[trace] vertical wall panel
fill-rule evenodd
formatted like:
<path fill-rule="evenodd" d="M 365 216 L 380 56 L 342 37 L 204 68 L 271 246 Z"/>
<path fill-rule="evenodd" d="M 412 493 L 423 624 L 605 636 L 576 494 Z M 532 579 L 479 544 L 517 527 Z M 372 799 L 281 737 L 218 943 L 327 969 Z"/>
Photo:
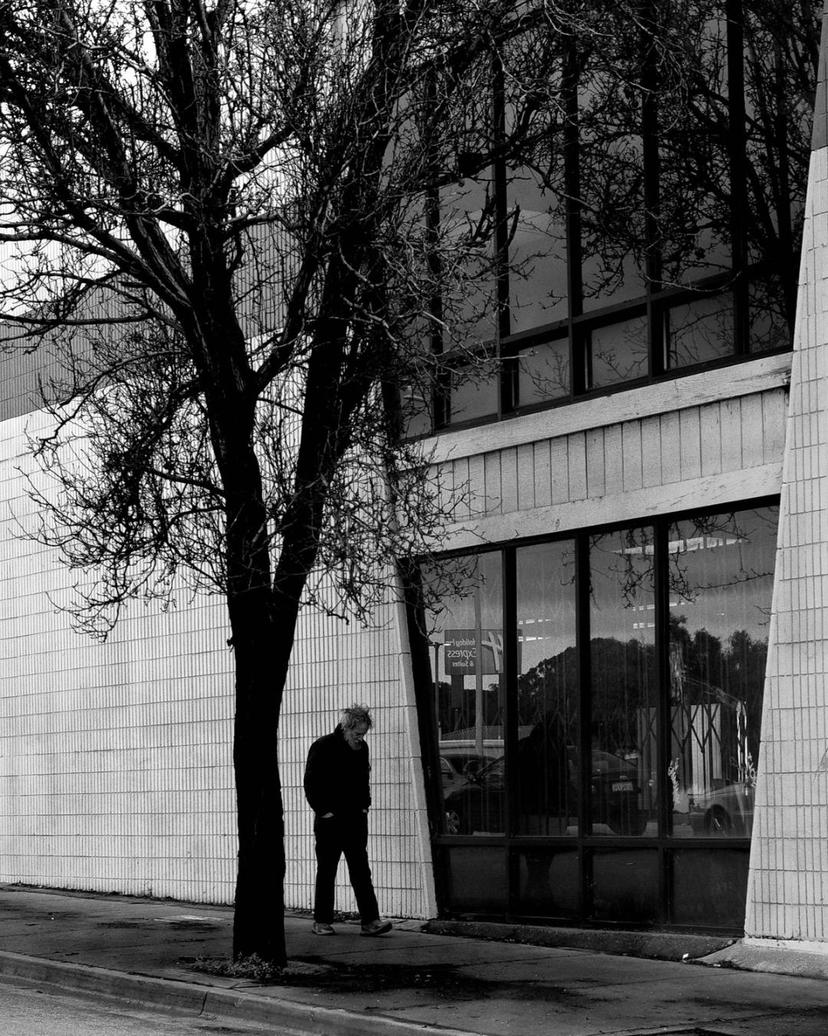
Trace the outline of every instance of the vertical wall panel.
<path fill-rule="evenodd" d="M 501 467 L 500 454 L 496 452 L 484 454 L 485 499 L 486 498 L 487 513 L 502 513 L 503 507 L 503 495 L 501 479 Z"/>
<path fill-rule="evenodd" d="M 551 501 L 553 505 L 562 503 L 570 499 L 569 484 L 569 456 L 566 437 L 559 437 L 550 441 L 551 491 Z"/>
<path fill-rule="evenodd" d="M 626 493 L 640 489 L 643 485 L 642 434 L 640 421 L 631 421 L 622 426 L 623 458 L 623 487 Z"/>
<path fill-rule="evenodd" d="M 502 513 L 510 513 L 518 510 L 518 486 L 517 453 L 516 449 L 507 449 L 500 452 L 501 502 Z"/>
<path fill-rule="evenodd" d="M 551 462 L 550 445 L 548 440 L 533 444 L 535 480 L 535 507 L 549 507 L 552 503 L 551 482 Z"/>
<path fill-rule="evenodd" d="M 742 430 L 741 399 L 723 401 L 719 409 L 721 420 L 721 466 L 723 471 L 736 471 L 743 467 Z"/>
<path fill-rule="evenodd" d="M 717 474 L 722 471 L 722 441 L 721 412 L 719 404 L 705 408 L 703 420 L 700 419 L 701 471 L 702 476 Z"/>
<path fill-rule="evenodd" d="M 691 408 L 680 411 L 678 416 L 679 430 L 680 463 L 679 470 L 682 479 L 696 478 L 702 474 L 701 439 L 701 428 L 699 412 L 697 408 Z"/>
<path fill-rule="evenodd" d="M 623 425 L 615 424 L 604 429 L 604 446 L 605 452 L 604 463 L 606 475 L 606 492 L 608 496 L 624 492 L 624 458 Z"/>
<path fill-rule="evenodd" d="M 528 510 L 535 507 L 535 489 L 536 479 L 534 462 L 535 458 L 534 444 L 524 444 L 517 448 L 517 491 L 516 510 Z"/>
<path fill-rule="evenodd" d="M 586 458 L 586 447 L 585 436 L 582 432 L 568 437 L 569 499 L 573 501 L 584 499 L 588 496 Z"/>
<path fill-rule="evenodd" d="M 641 423 L 642 437 L 642 484 L 646 487 L 652 487 L 660 485 L 662 481 L 661 446 L 661 427 L 659 418 L 645 418 Z"/>
<path fill-rule="evenodd" d="M 586 456 L 585 460 L 586 468 L 587 495 L 591 497 L 601 497 L 608 491 L 607 482 L 607 471 L 605 465 L 605 429 L 599 428 L 590 430 L 586 433 L 585 440 Z"/>
<path fill-rule="evenodd" d="M 742 466 L 749 468 L 764 463 L 765 457 L 765 441 L 766 435 L 763 423 L 763 397 L 758 394 L 740 399 L 740 408 L 742 455 Z M 778 450 L 776 456 L 780 455 Z"/>
<path fill-rule="evenodd" d="M 661 444 L 661 467 L 663 483 L 668 484 L 680 481 L 682 477 L 682 459 L 680 447 L 680 416 L 678 412 L 662 414 L 659 419 Z"/>

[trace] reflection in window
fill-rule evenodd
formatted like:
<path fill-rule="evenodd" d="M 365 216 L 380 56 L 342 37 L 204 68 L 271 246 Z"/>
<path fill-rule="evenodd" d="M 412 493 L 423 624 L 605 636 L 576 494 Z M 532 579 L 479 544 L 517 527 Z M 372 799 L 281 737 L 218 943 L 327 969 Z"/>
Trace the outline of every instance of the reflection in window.
<path fill-rule="evenodd" d="M 649 360 L 646 316 L 638 316 L 612 324 L 593 328 L 589 335 L 589 388 L 601 388 L 645 377 L 649 369 Z"/>
<path fill-rule="evenodd" d="M 450 409 L 449 422 L 453 424 L 476 420 L 498 415 L 500 391 L 496 365 L 484 362 L 478 370 L 468 366 L 457 367 L 451 374 Z"/>
<path fill-rule="evenodd" d="M 749 285 L 749 352 L 757 353 L 791 347 L 795 309 L 795 297 L 790 299 L 786 297 L 785 286 L 780 278 L 767 276 L 758 278 Z"/>
<path fill-rule="evenodd" d="M 409 384 L 401 389 L 401 404 L 404 433 L 406 437 L 411 438 L 430 434 L 433 426 L 431 393 L 417 385 Z"/>
<path fill-rule="evenodd" d="M 527 407 L 550 400 L 563 398 L 569 395 L 571 385 L 570 372 L 569 339 L 560 339 L 541 343 L 522 350 L 518 353 L 516 406 Z"/>
<path fill-rule="evenodd" d="M 647 250 L 644 187 L 644 170 L 640 94 L 632 91 L 625 95 L 620 79 L 600 68 L 605 55 L 598 51 L 582 71 L 579 87 L 579 155 L 580 159 L 582 276 L 584 312 L 642 297 L 647 292 L 643 258 Z"/>
<path fill-rule="evenodd" d="M 701 6 L 685 29 L 689 45 L 687 58 L 691 64 L 694 87 L 692 104 L 682 91 L 666 91 L 658 97 L 660 133 L 659 160 L 660 186 L 657 222 L 663 282 L 670 285 L 687 284 L 706 276 L 731 270 L 733 261 L 732 233 L 731 142 L 727 74 L 728 23 L 723 13 L 716 15 Z"/>
<path fill-rule="evenodd" d="M 519 644 L 517 778 L 518 792 L 518 833 L 531 835 L 577 834 L 578 738 L 578 702 L 574 543 L 565 541 L 524 548 L 517 552 L 517 613 Z"/>
<path fill-rule="evenodd" d="M 590 778 L 592 833 L 638 835 L 644 833 L 653 814 L 657 789 L 655 778 L 657 694 L 655 684 L 655 600 L 652 529 L 645 527 L 607 533 L 593 538 L 590 547 L 590 611 L 592 704 L 591 723 L 592 756 Z"/>
<path fill-rule="evenodd" d="M 479 341 L 492 341 L 495 336 L 495 295 L 493 271 L 493 238 L 496 219 L 491 181 L 481 177 L 442 189 L 440 196 L 440 229 L 442 260 L 442 310 L 447 323 L 448 336 L 456 343 L 468 347 Z"/>
<path fill-rule="evenodd" d="M 733 301 L 730 293 L 713 296 L 703 296 L 668 310 L 666 316 L 667 368 L 671 369 L 709 362 L 732 355 L 734 351 Z"/>
<path fill-rule="evenodd" d="M 443 599 L 433 635 L 431 660 L 437 710 L 446 834 L 502 833 L 504 829 L 505 793 L 504 773 L 502 583 L 500 553 L 488 553 L 468 560 L 471 566 L 464 591 Z"/>
<path fill-rule="evenodd" d="M 680 836 L 751 836 L 753 816 L 753 792 L 758 751 L 776 537 L 777 508 L 770 507 L 679 522 L 669 528 L 671 751 L 668 776 L 672 790 L 674 835 Z"/>
<path fill-rule="evenodd" d="M 522 914 L 549 917 L 577 917 L 580 905 L 579 853 L 575 850 L 564 850 L 561 846 L 551 850 L 546 846 L 539 846 L 517 852 L 519 891 L 517 910 Z"/>
<path fill-rule="evenodd" d="M 565 318 L 567 314 L 567 278 L 563 215 L 560 211 L 561 201 L 540 187 L 532 170 L 523 170 L 514 174 L 509 186 L 509 202 L 511 214 L 509 251 L 510 331 L 514 333 Z"/>

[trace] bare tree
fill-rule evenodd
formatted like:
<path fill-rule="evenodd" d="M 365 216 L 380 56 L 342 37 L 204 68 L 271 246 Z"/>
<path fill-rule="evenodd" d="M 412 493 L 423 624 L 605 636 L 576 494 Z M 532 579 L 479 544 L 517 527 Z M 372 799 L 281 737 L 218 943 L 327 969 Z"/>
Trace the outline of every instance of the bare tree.
<path fill-rule="evenodd" d="M 505 51 L 547 54 L 558 30 L 540 10 L 527 21 L 508 0 L 491 4 L 328 0 L 99 2 L 95 0 L 11 1 L 0 4 L 0 223 L 4 252 L 5 345 L 44 350 L 44 392 L 53 417 L 53 429 L 34 445 L 57 485 L 41 492 L 42 540 L 60 548 L 70 565 L 95 573 L 75 612 L 83 627 L 104 636 L 127 601 L 136 597 L 168 600 L 181 580 L 225 596 L 235 660 L 236 711 L 234 737 L 239 843 L 233 954 L 284 962 L 282 805 L 277 753 L 278 718 L 301 604 L 365 615 L 389 581 L 385 559 L 421 552 L 445 514 L 428 481 L 427 458 L 402 440 L 406 399 L 426 399 L 441 371 L 433 346 L 463 348 L 462 319 L 449 324 L 446 314 L 491 259 L 485 213 L 434 223 L 428 211 L 440 186 L 485 168 L 495 146 L 507 150 L 536 131 L 534 117 L 546 95 L 539 61 L 530 78 L 512 80 L 514 130 L 494 146 L 489 132 L 492 69 Z"/>

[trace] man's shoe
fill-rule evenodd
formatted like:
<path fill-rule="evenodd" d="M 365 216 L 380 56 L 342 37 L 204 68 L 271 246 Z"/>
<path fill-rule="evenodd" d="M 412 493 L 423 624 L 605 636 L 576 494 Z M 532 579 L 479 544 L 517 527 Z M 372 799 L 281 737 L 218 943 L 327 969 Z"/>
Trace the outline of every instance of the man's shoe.
<path fill-rule="evenodd" d="M 314 922 L 312 926 L 312 933 L 321 936 L 330 936 L 335 934 L 335 931 L 332 925 L 324 922 Z"/>
<path fill-rule="evenodd" d="M 377 919 L 361 926 L 361 934 L 365 936 L 376 936 L 384 934 L 390 931 L 392 927 L 391 921 Z"/>

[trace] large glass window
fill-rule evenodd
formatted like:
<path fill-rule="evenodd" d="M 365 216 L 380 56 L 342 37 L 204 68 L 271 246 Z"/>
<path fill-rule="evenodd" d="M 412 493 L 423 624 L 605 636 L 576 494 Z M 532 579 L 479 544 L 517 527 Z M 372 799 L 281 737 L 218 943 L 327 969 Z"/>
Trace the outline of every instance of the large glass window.
<path fill-rule="evenodd" d="M 476 556 L 453 570 L 460 580 L 460 593 L 444 600 L 431 640 L 444 812 L 445 831 L 450 834 L 478 834 L 505 832 L 505 784 L 503 772 L 504 722 L 502 559 L 499 552 Z"/>
<path fill-rule="evenodd" d="M 569 395 L 571 390 L 569 344 L 568 338 L 557 338 L 518 349 L 516 353 L 516 396 L 513 407 L 529 407 L 545 402 L 563 398 Z"/>
<path fill-rule="evenodd" d="M 655 800 L 658 793 L 656 777 L 656 695 L 654 546 L 651 528 L 641 527 L 594 537 L 590 545 L 590 580 L 591 752 L 590 784 L 592 833 L 640 835 L 651 827 Z"/>
<path fill-rule="evenodd" d="M 567 316 L 567 278 L 563 207 L 562 199 L 542 186 L 534 169 L 521 169 L 513 174 L 508 187 L 511 206 L 511 224 L 508 229 L 510 334 L 557 321 Z"/>
<path fill-rule="evenodd" d="M 760 509 L 686 520 L 669 526 L 669 571 L 670 623 L 669 628 L 671 743 L 668 777 L 672 785 L 673 833 L 677 836 L 750 836 L 753 822 L 753 793 L 758 755 L 761 707 L 768 638 L 769 606 L 772 587 L 776 530 L 776 509 Z"/>
<path fill-rule="evenodd" d="M 587 384 L 591 389 L 604 388 L 646 377 L 649 371 L 649 357 L 646 316 L 636 314 L 608 324 L 596 325 L 590 328 L 586 335 L 587 350 L 586 363 Z"/>
<path fill-rule="evenodd" d="M 492 342 L 502 363 L 485 398 L 455 375 L 445 393 L 458 401 L 433 410 L 437 426 L 492 417 L 638 381 L 790 347 L 795 317 L 799 258 L 822 3 L 810 0 L 786 14 L 776 7 L 722 0 L 704 5 L 651 5 L 635 30 L 604 8 L 600 32 L 537 33 L 511 41 L 512 55 L 493 78 L 492 93 L 476 103 L 471 175 L 440 191 L 439 239 L 447 253 L 442 267 L 444 338 L 464 348 Z M 541 90 L 524 88 L 540 69 L 545 77 Z"/>
<path fill-rule="evenodd" d="M 497 914 L 506 910 L 527 916 L 738 927 L 744 897 L 760 727 L 778 513 L 771 505 L 684 516 L 471 555 L 426 574 L 430 584 L 445 580 L 440 606 L 432 616 L 430 644 L 441 792 L 437 855 L 446 865 L 447 909 Z"/>
<path fill-rule="evenodd" d="M 566 541 L 524 548 L 517 552 L 516 568 L 518 641 L 519 646 L 517 700 L 518 739 L 516 775 L 517 795 L 517 831 L 529 835 L 548 835 L 578 831 L 578 724 L 579 706 L 575 616 L 575 543 Z"/>

